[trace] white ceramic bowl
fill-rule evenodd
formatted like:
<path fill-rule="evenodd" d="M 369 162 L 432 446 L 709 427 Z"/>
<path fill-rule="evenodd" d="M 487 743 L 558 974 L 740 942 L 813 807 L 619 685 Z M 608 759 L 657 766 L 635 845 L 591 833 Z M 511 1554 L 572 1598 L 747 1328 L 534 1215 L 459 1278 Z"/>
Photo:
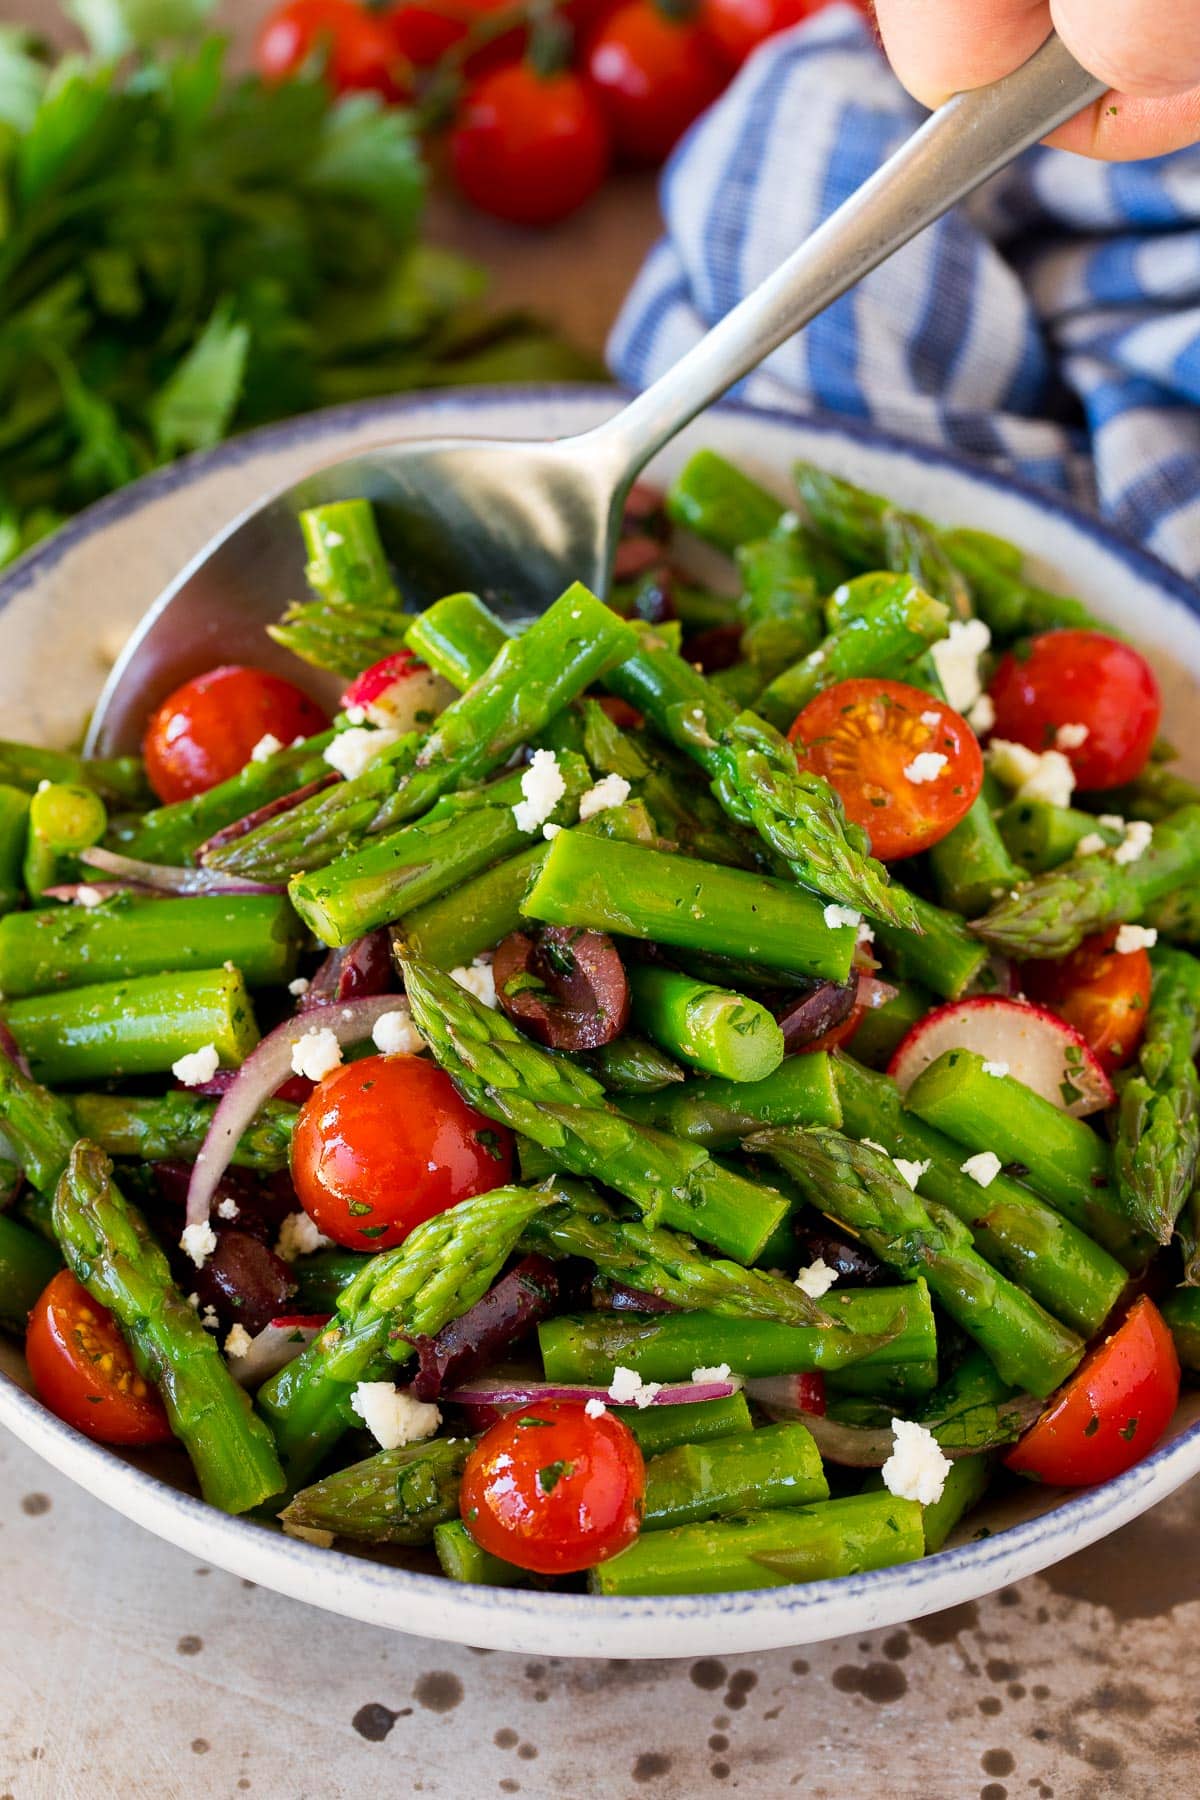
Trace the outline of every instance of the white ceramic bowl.
<path fill-rule="evenodd" d="M 541 1654 L 659 1657 L 750 1651 L 864 1633 L 970 1600 L 1053 1564 L 1132 1520 L 1200 1470 L 1200 1393 L 1187 1396 L 1170 1435 L 1144 1463 L 1102 1487 L 1063 1497 L 1030 1486 L 973 1514 L 958 1542 L 920 1563 L 843 1579 L 749 1593 L 629 1600 L 491 1590 L 453 1584 L 373 1556 L 320 1550 L 264 1526 L 223 1516 L 198 1500 L 184 1458 L 172 1450 L 130 1457 L 90 1443 L 61 1423 L 28 1394 L 22 1359 L 11 1343 L 0 1342 L 0 1422 L 93 1495 L 194 1555 L 295 1598 L 382 1626 L 482 1646 Z M 2 735 L 62 743 L 76 733 L 125 630 L 212 533 L 257 498 L 321 463 L 390 438 L 436 435 L 551 436 L 598 424 L 619 402 L 611 390 L 481 391 L 368 404 L 273 427 L 151 477 L 95 507 L 25 559 L 0 586 L 0 714 Z M 1170 734 L 1194 745 L 1195 686 L 1200 680 L 1200 600 L 1194 590 L 1154 560 L 1051 497 L 953 459 L 840 422 L 803 421 L 730 407 L 711 413 L 670 447 L 650 474 L 669 477 L 694 448 L 710 444 L 785 492 L 791 459 L 807 457 L 936 518 L 993 530 L 1036 552 L 1048 578 L 1079 595 L 1150 650 L 1164 681 Z"/>

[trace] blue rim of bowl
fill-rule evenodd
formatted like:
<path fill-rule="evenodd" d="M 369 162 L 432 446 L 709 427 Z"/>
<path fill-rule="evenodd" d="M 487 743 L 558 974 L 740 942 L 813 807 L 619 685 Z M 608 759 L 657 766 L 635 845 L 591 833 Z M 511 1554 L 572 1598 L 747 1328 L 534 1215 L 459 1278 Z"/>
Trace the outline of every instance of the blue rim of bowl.
<path fill-rule="evenodd" d="M 1151 1487 L 1159 1500 L 1200 1470 L 1200 1419 L 1122 1475 L 1064 1500 L 1044 1514 L 915 1562 L 817 1582 L 744 1592 L 635 1598 L 543 1593 L 482 1587 L 471 1589 L 471 1605 L 481 1610 L 508 1610 L 632 1622 L 760 1612 L 798 1616 L 819 1610 L 836 1597 L 847 1601 L 903 1594 L 920 1613 L 920 1589 L 958 1574 L 971 1577 L 974 1592 L 987 1592 L 989 1568 L 1060 1539 L 1064 1556 L 1105 1534 L 1093 1526 Z M 315 443 L 356 423 L 402 421 L 406 414 L 481 411 L 508 403 L 521 406 L 620 399 L 621 389 L 598 385 L 539 385 L 397 397 L 337 407 L 261 429 L 162 469 L 95 504 L 21 559 L 0 583 L 0 610 L 84 539 L 209 472 L 306 439 Z M 1071 525 L 1193 614 L 1200 615 L 1200 591 L 1157 558 L 1060 497 L 963 455 L 952 455 L 859 423 L 731 404 L 716 409 L 920 459 L 1022 499 Z M 118 1479 L 223 1536 L 264 1531 L 259 1523 L 230 1517 L 74 1432 L 13 1381 L 2 1378 L 36 1437 L 62 1445 L 65 1461 L 121 1474 Z M 271 1554 L 311 1573 L 317 1557 L 341 1579 L 372 1586 L 402 1584 L 432 1597 L 447 1590 L 444 1579 L 276 1535 Z M 1039 1557 L 1037 1568 L 1059 1559 L 1054 1553 Z"/>

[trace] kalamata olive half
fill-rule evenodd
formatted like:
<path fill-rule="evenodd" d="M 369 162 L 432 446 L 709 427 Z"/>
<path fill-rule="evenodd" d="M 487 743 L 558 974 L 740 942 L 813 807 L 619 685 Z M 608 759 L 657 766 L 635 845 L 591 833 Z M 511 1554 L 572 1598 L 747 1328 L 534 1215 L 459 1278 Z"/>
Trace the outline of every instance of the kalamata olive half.
<path fill-rule="evenodd" d="M 298 1288 L 290 1267 L 259 1239 L 242 1230 L 225 1228 L 218 1230 L 216 1249 L 193 1279 L 201 1310 L 212 1305 L 225 1331 L 238 1322 L 253 1336 L 275 1317 L 287 1311 L 287 1304 Z"/>
<path fill-rule="evenodd" d="M 807 993 L 789 996 L 783 1006 L 776 1009 L 776 1017 L 783 1033 L 785 1052 L 792 1054 L 821 1038 L 848 1017 L 856 1001 L 859 977 L 854 973 L 846 983 L 820 982 Z"/>
<path fill-rule="evenodd" d="M 550 1048 L 563 1051 L 590 1051 L 613 1041 L 627 1025 L 630 1008 L 629 989 L 621 959 L 609 935 L 574 927 L 546 926 L 535 934 L 519 931 L 511 933 L 495 952 L 493 971 L 498 1002 L 507 1016 L 532 1038 Z"/>

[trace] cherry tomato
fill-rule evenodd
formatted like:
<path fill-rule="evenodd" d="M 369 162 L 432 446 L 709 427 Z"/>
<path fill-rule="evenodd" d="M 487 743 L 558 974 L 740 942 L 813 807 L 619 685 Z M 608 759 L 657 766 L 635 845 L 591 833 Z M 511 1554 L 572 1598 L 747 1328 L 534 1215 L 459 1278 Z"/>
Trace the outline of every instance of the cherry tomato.
<path fill-rule="evenodd" d="M 451 165 L 457 185 L 475 206 L 495 216 L 521 224 L 547 225 L 578 209 L 600 187 L 609 166 L 609 142 L 601 112 L 585 84 L 569 71 L 543 78 L 530 64 L 522 62 L 492 71 L 481 78 L 467 94 L 451 136 Z"/>
<path fill-rule="evenodd" d="M 661 162 L 689 126 L 718 96 L 727 82 L 726 70 L 700 25 L 671 19 L 648 0 L 627 0 L 601 26 L 588 47 L 586 65 L 588 78 L 603 108 L 616 149 L 627 161 L 650 164 Z"/>
<path fill-rule="evenodd" d="M 994 737 L 1018 742 L 1035 751 L 1058 747 L 1069 758 L 1081 789 L 1102 790 L 1132 781 L 1145 765 L 1159 727 L 1162 705 L 1157 679 L 1143 656 L 1130 646 L 1095 630 L 1073 629 L 1043 633 L 1021 649 L 1004 655 L 988 688 L 996 711 Z M 1076 743 L 1071 727 L 1086 728 L 1081 742 Z"/>
<path fill-rule="evenodd" d="M 580 1401 L 558 1400 L 530 1405 L 501 1419 L 484 1434 L 466 1461 L 461 1492 L 461 1513 L 468 1532 L 483 1549 L 517 1566 L 546 1575 L 561 1575 L 592 1567 L 626 1548 L 639 1532 L 645 1481 L 644 1460 L 631 1430 L 609 1412 L 591 1418 Z"/>
<path fill-rule="evenodd" d="M 242 770 L 259 741 L 271 734 L 283 745 L 326 729 L 329 717 L 297 686 L 277 675 L 242 665 L 224 665 L 188 681 L 171 693 L 150 716 L 142 744 L 149 783 L 164 804 L 200 794 Z"/>
<path fill-rule="evenodd" d="M 173 1435 L 158 1393 L 137 1370 L 128 1347 L 109 1311 L 91 1298 L 72 1273 L 64 1269 L 53 1277 L 31 1312 L 26 1341 L 26 1360 L 38 1395 L 57 1416 L 91 1438 L 107 1444 L 146 1445 L 169 1441 Z"/>
<path fill-rule="evenodd" d="M 396 53 L 408 64 L 417 68 L 431 68 L 453 47 L 465 38 L 480 18 L 506 8 L 509 0 L 404 0 L 382 16 Z M 480 55 L 492 51 L 493 45 L 481 46 Z M 467 65 L 472 68 L 477 66 L 474 54 Z M 511 48 L 513 33 L 504 35 Z"/>
<path fill-rule="evenodd" d="M 385 20 L 353 0 L 286 0 L 267 16 L 256 41 L 255 63 L 264 80 L 276 83 L 297 74 L 312 57 L 326 57 L 326 73 L 335 92 L 374 91 L 389 101 L 403 98 L 408 91 L 407 68 Z"/>
<path fill-rule="evenodd" d="M 868 831 L 873 853 L 886 861 L 927 849 L 948 834 L 969 810 L 981 788 L 984 768 L 978 742 L 962 716 L 919 689 L 891 680 L 855 678 L 831 686 L 810 702 L 796 718 L 789 733 L 801 768 L 825 777 L 841 798 L 848 818 Z"/>
<path fill-rule="evenodd" d="M 1056 1486 L 1089 1485 L 1111 1479 L 1144 1458 L 1158 1441 L 1172 1418 L 1179 1396 L 1180 1366 L 1170 1331 L 1154 1303 L 1145 1296 L 1137 1299 L 1116 1331 L 1091 1351 L 1057 1398 L 1004 1459 L 1009 1468 Z"/>
<path fill-rule="evenodd" d="M 462 1200 L 507 1183 L 513 1170 L 511 1134 L 465 1104 L 448 1076 L 428 1060 L 410 1055 L 374 1055 L 340 1067 L 320 1082 L 297 1116 L 291 1155 L 292 1178 L 301 1204 L 325 1235 L 348 1248 L 377 1250 L 401 1243 L 417 1225 Z"/>
<path fill-rule="evenodd" d="M 701 17 L 705 29 L 732 66 L 739 66 L 760 43 L 819 11 L 830 0 L 702 0 Z"/>
<path fill-rule="evenodd" d="M 1032 962 L 1022 967 L 1022 988 L 1029 997 L 1043 1003 L 1076 1028 L 1086 1039 L 1107 1075 L 1129 1062 L 1142 1037 L 1151 990 L 1151 964 L 1144 948 L 1120 954 L 1115 950 L 1117 928 L 1085 940 L 1073 953 L 1058 961 Z"/>

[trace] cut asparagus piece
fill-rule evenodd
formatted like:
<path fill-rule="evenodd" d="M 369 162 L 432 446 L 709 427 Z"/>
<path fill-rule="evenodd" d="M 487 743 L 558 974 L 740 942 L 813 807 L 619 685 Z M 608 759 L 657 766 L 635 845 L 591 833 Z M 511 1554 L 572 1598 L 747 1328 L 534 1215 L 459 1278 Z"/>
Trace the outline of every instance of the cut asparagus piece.
<path fill-rule="evenodd" d="M 520 903 L 549 850 L 546 842 L 536 842 L 422 905 L 404 913 L 394 928 L 393 939 L 397 954 L 414 956 L 444 970 L 467 965 L 485 950 L 492 949 L 524 922 Z"/>
<path fill-rule="evenodd" d="M 651 1457 L 646 1464 L 643 1530 L 655 1531 L 749 1510 L 802 1506 L 829 1499 L 829 1488 L 815 1443 L 803 1424 L 787 1423 L 765 1426 L 742 1436 L 722 1439 L 710 1444 L 689 1443 Z"/>
<path fill-rule="evenodd" d="M 784 1053 L 783 1033 L 773 1015 L 757 1001 L 727 989 L 714 987 L 680 972 L 654 964 L 638 964 L 628 970 L 633 1022 L 664 1049 L 694 1069 L 736 1082 L 757 1083 L 780 1066 Z"/>
<path fill-rule="evenodd" d="M 0 784 L 0 915 L 5 915 L 25 902 L 24 863 L 29 824 L 30 798 L 23 790 L 9 784 Z"/>
<path fill-rule="evenodd" d="M 4 1213 L 0 1213 L 0 1326 L 22 1335 L 28 1323 L 28 1315 L 48 1283 L 61 1266 L 61 1259 L 56 1248 L 41 1236 Z"/>
<path fill-rule="evenodd" d="M 752 1430 L 752 1420 L 745 1394 L 740 1390 L 725 1398 L 691 1403 L 681 1406 L 653 1406 L 642 1409 L 611 1406 L 610 1411 L 628 1425 L 647 1459 L 670 1451 L 683 1444 L 697 1445 L 734 1437 Z"/>
<path fill-rule="evenodd" d="M 1171 1332 L 1182 1367 L 1192 1375 L 1200 1373 L 1200 1288 L 1189 1286 L 1175 1289 L 1160 1304 L 1160 1310 Z M 659 1411 L 675 1410 L 663 1408 Z"/>
<path fill-rule="evenodd" d="M 437 1525 L 433 1533 L 434 1546 L 443 1575 L 454 1581 L 497 1587 L 525 1586 L 530 1582 L 530 1573 L 479 1548 L 459 1519 Z"/>
<path fill-rule="evenodd" d="M 946 635 L 949 610 L 906 577 L 893 577 L 893 592 L 875 601 L 865 612 L 849 619 L 805 658 L 781 673 L 759 697 L 755 709 L 774 726 L 786 731 L 815 694 L 845 679 L 868 676 L 888 676 L 906 680 L 905 669 L 932 644 Z"/>
<path fill-rule="evenodd" d="M 1119 1079 L 1119 1106 L 1113 1145 L 1113 1163 L 1121 1206 L 1136 1225 L 1163 1244 L 1169 1242 L 1176 1222 L 1195 1185 L 1200 1154 L 1200 1083 L 1194 1061 L 1200 1041 L 1200 962 L 1180 951 L 1159 949 L 1152 954 L 1153 984 L 1144 1033 L 1132 1068 Z"/>
<path fill-rule="evenodd" d="M 464 592 L 445 596 L 411 621 L 407 629 L 406 644 L 427 665 L 461 691 L 470 686 L 489 665 L 511 635 L 476 595 Z"/>
<path fill-rule="evenodd" d="M 435 1527 L 458 1517 L 461 1478 L 473 1441 L 465 1438 L 442 1438 L 379 1452 L 346 1468 L 334 1471 L 299 1492 L 280 1516 L 284 1526 L 323 1531 L 361 1542 L 418 1546 L 433 1543 Z"/>
<path fill-rule="evenodd" d="M 784 504 L 717 453 L 704 448 L 693 455 L 667 491 L 666 506 L 670 519 L 731 555 L 739 546 L 767 536 L 778 525 L 785 510 Z"/>
<path fill-rule="evenodd" d="M 30 800 L 24 866 L 24 883 L 32 899 L 41 899 L 47 888 L 79 878 L 78 852 L 97 844 L 104 837 L 108 816 L 103 802 L 95 791 L 82 785 L 51 783 L 37 789 Z"/>
<path fill-rule="evenodd" d="M 888 969 L 903 980 L 916 981 L 948 1000 L 960 997 L 980 975 L 988 959 L 987 949 L 961 918 L 917 896 L 911 896 L 917 924 L 916 930 L 903 930 L 877 920 L 874 926 L 876 943 L 886 954 Z"/>
<path fill-rule="evenodd" d="M 363 498 L 324 504 L 301 512 L 300 523 L 308 559 L 306 576 L 315 598 L 289 606 L 279 624 L 267 627 L 269 635 L 298 657 L 347 679 L 402 648 L 407 619 L 390 576 L 371 504 Z"/>
<path fill-rule="evenodd" d="M 178 1090 L 169 1090 L 161 1095 L 144 1097 L 99 1093 L 83 1093 L 72 1095 L 69 1105 L 81 1134 L 96 1143 L 110 1156 L 148 1161 L 193 1161 L 202 1149 L 218 1102 Z M 263 1174 L 287 1168 L 298 1107 L 274 1099 L 265 1102 L 232 1150 L 231 1163 Z"/>
<path fill-rule="evenodd" d="M 830 1057 L 822 1051 L 786 1056 L 773 1073 L 754 1083 L 691 1080 L 675 1088 L 622 1101 L 622 1111 L 639 1122 L 715 1150 L 729 1150 L 757 1130 L 770 1125 L 841 1125 L 841 1111 Z"/>
<path fill-rule="evenodd" d="M 936 1003 L 932 994 L 917 983 L 899 982 L 895 994 L 880 1005 L 864 1011 L 850 1041 L 855 1061 L 877 1071 L 886 1069 L 894 1052 L 907 1033 Z M 840 1120 L 830 1119 L 811 1122 L 838 1124 Z"/>
<path fill-rule="evenodd" d="M 1121 843 L 1124 835 L 1124 826 L 1102 825 L 1094 815 L 1075 808 L 1057 806 L 1045 801 L 1013 799 L 999 816 L 998 825 L 1001 834 L 1013 857 L 1032 874 L 1040 874 L 1057 867 L 1075 855 L 1081 840 L 1097 834 L 1110 849 Z"/>
<path fill-rule="evenodd" d="M 9 740 L 0 740 L 0 780 L 31 795 L 44 783 L 76 785 L 93 789 L 107 804 L 136 806 L 144 804 L 150 796 L 143 765 L 139 757 L 127 756 L 105 759 L 87 759 L 68 751 L 52 750 Z"/>
<path fill-rule="evenodd" d="M 584 1064 L 609 1093 L 633 1096 L 654 1093 L 684 1081 L 684 1070 L 656 1045 L 625 1032 L 618 1038 L 583 1057 Z"/>

